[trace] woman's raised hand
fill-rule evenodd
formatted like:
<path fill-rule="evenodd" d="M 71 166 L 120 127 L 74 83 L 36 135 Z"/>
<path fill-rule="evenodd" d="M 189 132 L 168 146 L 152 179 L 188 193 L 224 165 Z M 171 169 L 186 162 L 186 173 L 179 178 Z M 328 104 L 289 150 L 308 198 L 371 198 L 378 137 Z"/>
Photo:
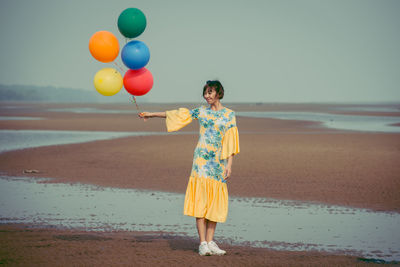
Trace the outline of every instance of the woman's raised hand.
<path fill-rule="evenodd" d="M 138 116 L 143 119 L 144 119 L 145 122 L 148 118 L 151 118 L 151 113 L 149 112 L 141 112 L 137 114 L 139 115 Z"/>
<path fill-rule="evenodd" d="M 150 118 L 166 118 L 166 112 L 142 112 L 138 114 L 139 118 L 143 118 L 145 121 Z"/>

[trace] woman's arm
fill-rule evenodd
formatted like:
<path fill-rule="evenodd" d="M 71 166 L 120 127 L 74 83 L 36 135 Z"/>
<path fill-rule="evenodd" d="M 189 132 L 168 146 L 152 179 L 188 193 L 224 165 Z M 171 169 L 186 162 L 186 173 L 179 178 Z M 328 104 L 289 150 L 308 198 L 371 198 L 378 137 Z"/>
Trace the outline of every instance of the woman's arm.
<path fill-rule="evenodd" d="M 232 155 L 228 157 L 228 161 L 226 167 L 225 166 L 224 176 L 224 180 L 228 179 L 231 175 L 232 169 L 231 171 L 232 167 L 233 155 Z"/>
<path fill-rule="evenodd" d="M 158 117 L 159 118 L 166 118 L 166 112 L 142 112 L 138 114 L 140 118 L 141 118 L 145 119 Z"/>

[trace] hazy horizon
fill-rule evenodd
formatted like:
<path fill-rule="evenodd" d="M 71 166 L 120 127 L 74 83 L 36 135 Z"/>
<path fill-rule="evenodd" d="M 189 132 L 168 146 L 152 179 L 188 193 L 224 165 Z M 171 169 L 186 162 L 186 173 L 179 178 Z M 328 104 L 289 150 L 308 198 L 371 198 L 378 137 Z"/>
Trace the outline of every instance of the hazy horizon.
<path fill-rule="evenodd" d="M 126 41 L 119 32 L 116 23 L 119 15 L 125 8 L 134 7 L 141 9 L 147 17 L 147 27 L 144 33 L 137 38 L 148 45 L 151 55 L 150 62 L 146 67 L 152 72 L 155 81 L 153 89 L 142 99 L 154 103 L 202 102 L 201 93 L 204 82 L 211 79 L 220 79 L 226 90 L 224 101 L 228 103 L 242 102 L 247 103 L 263 102 L 268 103 L 393 103 L 400 102 L 400 23 L 400 1 L 392 0 L 383 1 L 363 0 L 335 1 L 331 0 L 276 1 L 212 1 L 190 2 L 181 0 L 163 1 L 150 0 L 130 1 L 54 1 L 48 0 L 26 1 L 3 0 L 0 5 L 0 29 L 2 37 L 0 84 L 6 84 L 65 87 L 94 91 L 93 76 L 99 69 L 116 65 L 97 62 L 89 53 L 88 42 L 92 34 L 100 30 L 111 31 L 119 40 L 121 50 Z M 117 63 L 123 65 L 119 57 Z"/>
<path fill-rule="evenodd" d="M 132 103 L 132 96 L 124 90 L 111 97 L 103 96 L 92 90 L 86 90 L 78 88 L 68 88 L 49 86 L 39 87 L 41 86 L 20 85 L 16 84 L 10 85 L 0 84 L 0 103 L 15 102 L 21 102 L 62 103 L 73 103 L 104 104 L 108 103 L 113 104 L 119 103 L 126 104 Z M 224 98 L 221 102 L 225 105 L 246 104 L 254 105 L 263 104 L 327 104 L 350 105 L 399 105 L 400 109 L 400 101 L 396 100 L 378 101 L 315 101 L 311 102 L 303 101 L 226 101 Z M 165 101 L 151 100 L 148 96 L 144 96 L 136 97 L 138 104 L 178 104 L 183 103 L 187 104 L 208 105 L 203 98 L 196 101 L 184 100 Z M 47 90 L 41 95 L 42 99 L 31 99 L 32 94 L 37 92 L 39 90 Z M 11 93 L 11 97 L 6 96 Z"/>

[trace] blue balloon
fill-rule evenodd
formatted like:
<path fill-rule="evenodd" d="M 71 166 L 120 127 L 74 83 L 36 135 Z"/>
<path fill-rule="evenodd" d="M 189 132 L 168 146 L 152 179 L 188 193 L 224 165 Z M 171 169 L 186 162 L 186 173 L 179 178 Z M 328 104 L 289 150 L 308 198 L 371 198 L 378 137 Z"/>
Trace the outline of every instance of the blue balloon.
<path fill-rule="evenodd" d="M 130 69 L 136 70 L 139 69 L 143 68 L 148 62 L 150 58 L 150 53 L 148 48 L 145 43 L 144 43 L 140 41 L 135 40 L 128 42 L 123 48 L 121 53 L 121 57 L 124 64 Z"/>

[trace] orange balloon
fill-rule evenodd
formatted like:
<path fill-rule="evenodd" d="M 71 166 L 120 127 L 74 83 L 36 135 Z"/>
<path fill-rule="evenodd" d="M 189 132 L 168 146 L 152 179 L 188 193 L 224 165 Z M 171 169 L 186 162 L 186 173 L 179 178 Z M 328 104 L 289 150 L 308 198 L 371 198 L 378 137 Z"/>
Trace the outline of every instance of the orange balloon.
<path fill-rule="evenodd" d="M 115 60 L 119 53 L 119 44 L 117 39 L 111 32 L 105 31 L 99 31 L 92 35 L 89 42 L 89 48 L 90 52 L 95 59 L 104 63 L 111 62 Z"/>

